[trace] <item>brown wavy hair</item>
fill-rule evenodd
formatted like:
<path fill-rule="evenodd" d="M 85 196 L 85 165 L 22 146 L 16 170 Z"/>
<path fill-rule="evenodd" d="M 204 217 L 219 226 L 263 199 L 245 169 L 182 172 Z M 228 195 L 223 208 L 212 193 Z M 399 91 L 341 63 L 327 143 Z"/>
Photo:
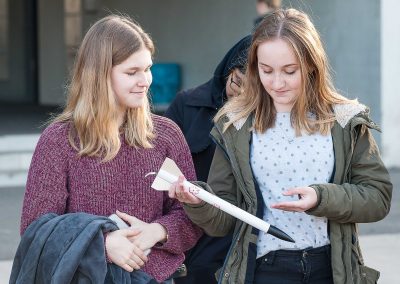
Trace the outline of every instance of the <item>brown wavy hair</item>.
<path fill-rule="evenodd" d="M 115 15 L 111 15 L 97 21 L 87 32 L 78 51 L 71 77 L 71 81 L 68 90 L 68 96 L 66 106 L 62 113 L 52 121 L 57 122 L 67 122 L 71 124 L 69 136 L 69 142 L 78 152 L 79 156 L 101 156 L 107 162 L 116 156 L 121 146 L 120 135 L 121 130 L 118 121 L 118 108 L 111 84 L 111 71 L 113 67 L 123 62 L 134 53 L 143 48 L 148 49 L 153 56 L 154 50 L 154 45 L 148 34 L 136 23 L 128 17 Z M 154 137 L 149 101 L 146 99 L 142 107 L 128 109 L 123 127 L 125 138 L 128 144 L 135 147 L 152 148 L 151 141 Z"/>
<path fill-rule="evenodd" d="M 291 111 L 291 121 L 297 136 L 304 132 L 309 133 L 319 132 L 325 135 L 329 133 L 335 119 L 333 108 L 333 104 L 352 103 L 356 102 L 344 97 L 337 93 L 332 83 L 328 59 L 319 35 L 309 18 L 306 14 L 294 9 L 279 9 L 267 15 L 258 26 L 254 33 L 248 56 L 248 64 L 245 77 L 243 94 L 229 101 L 217 114 L 213 121 L 217 121 L 222 117 L 230 113 L 229 120 L 224 126 L 224 131 L 235 122 L 254 113 L 254 121 L 253 126 L 256 131 L 262 133 L 275 125 L 276 113 L 273 101 L 264 88 L 260 80 L 258 66 L 257 50 L 261 43 L 279 38 L 287 42 L 292 49 L 299 62 L 302 81 L 302 90 Z M 309 117 L 309 113 L 315 114 L 314 118 Z"/>

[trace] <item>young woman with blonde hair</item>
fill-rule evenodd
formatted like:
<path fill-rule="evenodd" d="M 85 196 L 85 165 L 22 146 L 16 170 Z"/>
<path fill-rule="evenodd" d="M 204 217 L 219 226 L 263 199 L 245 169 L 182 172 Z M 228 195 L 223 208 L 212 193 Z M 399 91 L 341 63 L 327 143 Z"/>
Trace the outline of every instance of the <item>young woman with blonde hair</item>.
<path fill-rule="evenodd" d="M 389 213 L 392 188 L 389 175 L 380 157 L 378 149 L 369 129 L 379 129 L 370 119 L 366 106 L 337 94 L 330 78 L 328 60 L 318 33 L 307 15 L 294 9 L 274 11 L 265 17 L 254 32 L 249 54 L 243 94 L 228 102 L 216 115 L 214 128 L 211 132 L 217 145 L 207 184 L 198 183 L 204 188 L 287 232 L 296 243 L 285 242 L 237 220 L 231 216 L 200 200 L 181 185 L 183 177 L 170 188 L 170 195 L 185 203 L 184 207 L 190 218 L 211 236 L 223 236 L 234 230 L 233 243 L 218 277 L 221 283 L 376 283 L 379 273 L 364 265 L 358 240 L 357 223 L 379 221 Z"/>
<path fill-rule="evenodd" d="M 126 17 L 111 15 L 96 22 L 86 34 L 77 55 L 68 92 L 68 99 L 65 109 L 46 129 L 41 136 L 32 159 L 28 177 L 21 221 L 21 235 L 25 232 L 28 226 L 42 215 L 51 212 L 60 215 L 68 213 L 83 212 L 101 216 L 108 216 L 119 210 L 116 215 L 137 229 L 116 230 L 105 234 L 105 249 L 109 264 L 113 263 L 130 272 L 140 271 L 146 274 L 149 281 L 165 281 L 183 262 L 184 252 L 194 246 L 202 232 L 189 220 L 178 201 L 169 198 L 167 194 L 150 189 L 151 179 L 144 177 L 147 173 L 159 168 L 166 157 L 179 161 L 179 166 L 189 179 L 195 179 L 195 173 L 189 149 L 179 128 L 170 120 L 150 113 L 148 90 L 152 81 L 151 68 L 154 49 L 153 42 L 140 26 Z M 150 255 L 145 254 L 151 248 Z"/>

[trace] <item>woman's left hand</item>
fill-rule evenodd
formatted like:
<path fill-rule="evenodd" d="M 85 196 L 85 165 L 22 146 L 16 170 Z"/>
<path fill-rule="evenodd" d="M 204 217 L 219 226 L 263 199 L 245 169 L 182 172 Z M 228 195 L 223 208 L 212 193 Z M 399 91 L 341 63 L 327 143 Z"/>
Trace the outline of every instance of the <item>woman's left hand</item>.
<path fill-rule="evenodd" d="M 144 251 L 145 250 L 150 249 L 157 243 L 166 241 L 167 237 L 167 231 L 164 226 L 158 223 L 147 223 L 135 217 L 125 213 L 116 210 L 116 214 L 123 220 L 129 224 L 132 228 L 139 229 L 141 232 L 137 235 L 133 237 L 129 238 L 130 241 Z"/>
<path fill-rule="evenodd" d="M 298 195 L 300 200 L 293 201 L 289 201 L 272 204 L 271 208 L 283 210 L 287 211 L 302 212 L 306 211 L 311 208 L 315 207 L 317 204 L 317 193 L 313 188 L 309 187 L 296 187 L 288 190 L 282 193 L 285 196 L 289 196 Z"/>

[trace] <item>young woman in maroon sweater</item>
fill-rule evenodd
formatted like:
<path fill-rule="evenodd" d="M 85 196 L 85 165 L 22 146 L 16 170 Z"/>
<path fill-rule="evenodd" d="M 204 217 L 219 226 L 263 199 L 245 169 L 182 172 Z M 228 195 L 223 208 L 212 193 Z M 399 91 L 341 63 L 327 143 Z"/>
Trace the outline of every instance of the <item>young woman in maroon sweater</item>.
<path fill-rule="evenodd" d="M 21 235 L 36 218 L 50 212 L 60 214 L 82 212 L 104 216 L 108 216 L 116 212 L 124 220 L 139 230 L 127 229 L 117 230 L 106 235 L 105 248 L 108 259 L 128 271 L 141 269 L 158 281 L 164 281 L 177 269 L 184 259 L 183 252 L 194 246 L 202 231 L 191 223 L 177 200 L 168 198 L 168 194 L 151 189 L 152 178 L 145 178 L 146 173 L 159 169 L 167 156 L 174 160 L 188 179 L 195 179 L 195 173 L 189 149 L 179 128 L 170 120 L 151 114 L 147 94 L 153 78 L 150 71 L 154 46 L 149 36 L 136 24 L 127 18 L 118 16 L 108 16 L 95 23 L 87 33 L 78 52 L 68 92 L 68 101 L 64 110 L 42 134 L 31 162 L 22 212 Z M 151 252 L 147 257 L 144 252 L 151 247 Z"/>

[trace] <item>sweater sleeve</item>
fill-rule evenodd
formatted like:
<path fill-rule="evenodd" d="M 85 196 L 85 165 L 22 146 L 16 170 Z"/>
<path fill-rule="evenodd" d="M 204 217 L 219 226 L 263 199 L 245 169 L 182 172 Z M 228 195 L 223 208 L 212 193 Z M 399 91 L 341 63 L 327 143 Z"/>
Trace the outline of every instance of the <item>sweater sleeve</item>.
<path fill-rule="evenodd" d="M 168 240 L 161 246 L 157 247 L 157 248 L 166 250 L 175 254 L 179 254 L 192 248 L 196 243 L 202 234 L 202 230 L 200 228 L 193 224 L 184 211 L 182 206 L 178 200 L 169 198 L 166 191 L 164 195 L 163 216 L 160 218 L 154 221 L 162 225 L 166 228 L 168 235 Z M 170 121 L 171 127 L 164 130 L 166 135 L 168 136 L 168 151 L 167 156 L 175 161 L 187 180 L 195 180 L 196 178 L 195 172 L 189 148 L 184 138 L 182 133 L 176 125 L 171 122 Z"/>
<path fill-rule="evenodd" d="M 37 145 L 32 158 L 29 170 L 22 210 L 20 233 L 23 234 L 28 226 L 35 220 L 44 214 L 52 212 L 60 215 L 65 213 L 68 195 L 67 188 L 67 166 L 68 162 L 66 156 L 66 149 L 60 146 L 59 140 L 64 138 L 66 142 L 65 129 L 61 129 L 60 124 L 49 126 L 43 133 L 40 138 Z"/>

